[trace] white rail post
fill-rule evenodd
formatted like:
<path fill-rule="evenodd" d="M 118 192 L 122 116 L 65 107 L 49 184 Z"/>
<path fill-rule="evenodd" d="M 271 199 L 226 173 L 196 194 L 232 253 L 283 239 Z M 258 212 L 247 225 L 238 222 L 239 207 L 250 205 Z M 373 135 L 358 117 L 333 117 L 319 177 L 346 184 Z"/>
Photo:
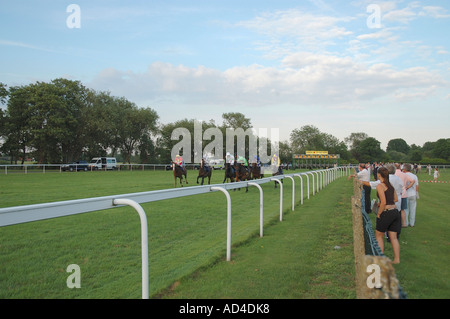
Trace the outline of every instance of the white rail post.
<path fill-rule="evenodd" d="M 301 174 L 294 174 L 294 176 L 296 176 L 300 178 L 301 186 L 300 184 L 301 193 L 300 191 L 301 195 L 301 205 L 303 205 L 303 180 L 301 176 Z"/>
<path fill-rule="evenodd" d="M 319 177 L 320 183 L 320 190 L 324 189 L 323 188 L 323 171 L 322 169 L 317 171 L 318 173 L 318 177 L 320 174 L 320 179 Z"/>
<path fill-rule="evenodd" d="M 220 191 L 224 193 L 227 199 L 227 251 L 226 255 L 227 261 L 231 261 L 231 200 L 230 196 L 228 192 L 225 188 L 221 187 L 210 187 L 211 191 Z"/>
<path fill-rule="evenodd" d="M 140 218 L 141 226 L 141 233 L 142 267 L 142 299 L 149 299 L 149 280 L 148 276 L 149 272 L 148 265 L 148 233 L 147 218 L 145 212 L 140 205 L 136 202 L 132 200 L 126 199 L 113 199 L 113 206 L 122 205 L 127 205 L 133 207 L 138 213 Z"/>
<path fill-rule="evenodd" d="M 258 184 L 253 182 L 249 182 L 248 185 L 257 187 L 259 189 L 260 193 L 260 237 L 263 237 L 263 191 L 260 185 Z"/>
<path fill-rule="evenodd" d="M 309 181 L 309 177 L 308 173 L 304 173 L 305 177 L 306 175 L 307 181 L 307 198 L 310 199 L 310 192 Z"/>
<path fill-rule="evenodd" d="M 294 211 L 295 203 L 295 182 L 292 176 L 284 176 L 292 180 L 292 211 Z"/>
<path fill-rule="evenodd" d="M 310 172 L 307 173 L 310 174 L 311 174 L 312 178 L 312 193 L 314 197 L 315 193 L 315 178 L 314 174 L 310 171 Z"/>
<path fill-rule="evenodd" d="M 318 175 L 317 171 L 313 171 L 313 174 L 316 174 L 317 186 L 316 184 L 317 190 L 317 194 L 319 191 L 319 173 Z"/>
<path fill-rule="evenodd" d="M 283 185 L 280 180 L 276 178 L 272 178 L 271 181 L 273 181 L 277 182 L 280 186 L 280 221 L 282 221 L 282 214 L 283 198 Z"/>

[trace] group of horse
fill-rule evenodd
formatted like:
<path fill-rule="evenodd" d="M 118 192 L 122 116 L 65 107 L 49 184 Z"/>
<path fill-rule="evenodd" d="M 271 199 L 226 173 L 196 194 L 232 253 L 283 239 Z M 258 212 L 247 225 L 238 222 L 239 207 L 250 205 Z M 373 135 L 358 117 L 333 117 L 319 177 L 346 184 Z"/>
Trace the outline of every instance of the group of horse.
<path fill-rule="evenodd" d="M 246 166 L 241 163 L 235 162 L 235 164 L 225 163 L 224 169 L 225 173 L 223 183 L 230 182 L 235 182 L 246 181 L 263 178 L 265 176 L 261 172 L 261 167 L 254 163 L 250 165 Z M 173 167 L 173 172 L 175 187 L 177 183 L 177 177 L 180 181 L 180 184 L 183 188 L 183 177 L 184 175 L 185 183 L 188 184 L 187 177 L 187 170 L 181 167 L 175 163 L 172 163 Z M 197 178 L 197 184 L 199 184 L 199 180 L 201 177 L 201 185 L 205 184 L 203 179 L 208 178 L 208 184 L 210 184 L 211 177 L 213 169 L 210 167 L 206 168 L 203 161 L 200 166 L 199 171 Z M 282 174 L 281 170 L 279 170 L 271 175 L 273 176 Z M 248 192 L 248 186 L 245 191 Z M 276 188 L 276 182 L 275 185 Z"/>

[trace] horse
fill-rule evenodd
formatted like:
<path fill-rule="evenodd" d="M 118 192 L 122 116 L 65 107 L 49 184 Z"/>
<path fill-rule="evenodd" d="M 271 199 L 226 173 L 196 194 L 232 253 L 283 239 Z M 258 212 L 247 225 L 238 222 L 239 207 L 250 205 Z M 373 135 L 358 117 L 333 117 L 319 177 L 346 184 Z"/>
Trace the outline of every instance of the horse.
<path fill-rule="evenodd" d="M 242 181 L 251 180 L 251 173 L 248 168 L 241 164 L 242 163 L 237 163 L 236 170 L 236 177 L 235 181 L 237 182 Z M 248 192 L 248 185 L 246 188 L 246 192 Z M 241 188 L 237 189 L 240 190 L 240 189 Z"/>
<path fill-rule="evenodd" d="M 181 187 L 183 187 L 183 183 L 182 182 L 183 176 L 185 177 L 185 181 L 187 185 L 188 184 L 187 177 L 187 172 L 185 168 L 184 169 L 179 165 L 175 164 L 177 163 L 172 162 L 173 173 L 175 185 L 176 188 L 176 179 L 179 178 Z"/>
<path fill-rule="evenodd" d="M 235 180 L 235 172 L 234 166 L 229 163 L 225 163 L 225 174 L 223 182 L 224 184 L 229 178 L 230 182 L 234 182 Z"/>
<path fill-rule="evenodd" d="M 279 166 L 277 172 L 273 173 L 272 176 L 283 175 L 283 171 L 281 167 L 282 166 Z M 277 188 L 277 184 L 278 184 L 275 180 L 274 185 L 275 183 L 275 188 Z M 280 182 L 283 183 L 283 179 L 281 179 Z"/>
<path fill-rule="evenodd" d="M 204 166 L 204 162 L 202 161 L 200 168 L 198 177 L 197 178 L 197 185 L 199 182 L 199 178 L 202 178 L 201 186 L 202 184 L 203 186 L 204 180 L 207 176 L 208 180 L 208 184 L 210 184 L 210 181 L 212 173 L 212 169 L 210 166 L 208 171 L 206 171 Z"/>
<path fill-rule="evenodd" d="M 256 163 L 252 163 L 251 172 L 251 178 L 254 179 L 260 179 L 264 177 L 264 174 L 261 174 L 261 167 L 258 167 Z"/>

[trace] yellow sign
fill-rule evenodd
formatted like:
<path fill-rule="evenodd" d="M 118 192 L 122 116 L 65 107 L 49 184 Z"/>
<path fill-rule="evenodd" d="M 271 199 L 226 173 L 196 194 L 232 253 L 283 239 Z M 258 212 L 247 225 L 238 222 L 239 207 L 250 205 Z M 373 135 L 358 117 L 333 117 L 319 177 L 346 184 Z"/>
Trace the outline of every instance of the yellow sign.
<path fill-rule="evenodd" d="M 337 154 L 326 154 L 322 155 L 312 154 L 300 154 L 298 155 L 294 155 L 293 158 L 296 159 L 339 159 L 341 155 Z"/>
<path fill-rule="evenodd" d="M 309 155 L 328 155 L 328 151 L 306 151 L 306 154 Z"/>

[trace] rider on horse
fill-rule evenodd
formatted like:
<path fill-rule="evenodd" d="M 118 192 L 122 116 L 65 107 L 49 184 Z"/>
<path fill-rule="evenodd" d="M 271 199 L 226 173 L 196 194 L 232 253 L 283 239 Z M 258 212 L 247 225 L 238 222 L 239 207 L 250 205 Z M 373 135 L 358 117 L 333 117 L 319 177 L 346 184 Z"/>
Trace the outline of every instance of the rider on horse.
<path fill-rule="evenodd" d="M 227 152 L 225 160 L 226 164 L 228 164 L 228 166 L 232 175 L 236 174 L 235 173 L 235 160 L 233 156 L 228 152 Z"/>
<path fill-rule="evenodd" d="M 180 155 L 176 155 L 174 162 L 176 165 L 180 167 L 184 175 L 185 172 L 186 173 L 185 163 L 184 163 L 183 159 Z"/>
<path fill-rule="evenodd" d="M 211 167 L 209 165 L 209 160 L 206 154 L 202 159 L 202 163 L 201 167 L 202 166 L 205 173 L 206 174 L 208 174 L 211 169 Z"/>

